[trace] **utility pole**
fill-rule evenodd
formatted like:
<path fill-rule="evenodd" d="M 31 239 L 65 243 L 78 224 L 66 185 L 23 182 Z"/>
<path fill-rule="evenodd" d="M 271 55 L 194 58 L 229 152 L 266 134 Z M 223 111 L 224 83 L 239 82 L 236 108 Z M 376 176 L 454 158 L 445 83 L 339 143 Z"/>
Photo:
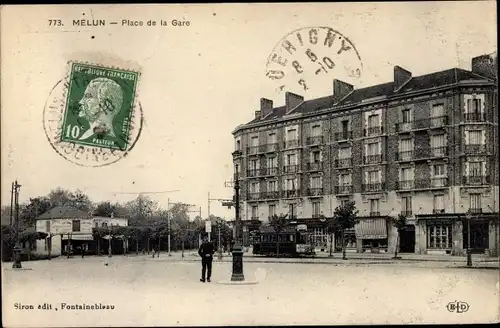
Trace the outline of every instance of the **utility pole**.
<path fill-rule="evenodd" d="M 10 212 L 10 225 L 12 228 L 13 222 L 13 207 L 14 189 L 14 181 L 11 186 L 11 195 Z"/>
<path fill-rule="evenodd" d="M 171 256 L 171 231 L 170 224 L 171 226 L 170 209 L 170 202 L 168 198 L 167 203 L 167 216 L 168 234 L 167 238 L 168 248 L 168 256 Z"/>
<path fill-rule="evenodd" d="M 15 246 L 13 250 L 14 254 L 14 259 L 13 268 L 15 269 L 22 268 L 21 259 L 21 247 L 19 237 L 19 227 L 20 229 L 19 222 L 19 190 L 21 186 L 17 183 L 17 179 L 13 185 L 14 187 L 14 202 L 16 210 L 15 214 L 16 216 L 16 241 Z"/>

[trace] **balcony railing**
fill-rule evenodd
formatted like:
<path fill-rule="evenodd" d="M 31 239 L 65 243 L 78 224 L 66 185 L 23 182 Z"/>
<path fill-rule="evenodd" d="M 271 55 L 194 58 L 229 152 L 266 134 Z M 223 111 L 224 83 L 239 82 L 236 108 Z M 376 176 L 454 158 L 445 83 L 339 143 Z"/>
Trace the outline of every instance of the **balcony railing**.
<path fill-rule="evenodd" d="M 412 215 L 412 210 L 402 210 L 401 213 L 401 215 L 407 217 L 411 217 Z"/>
<path fill-rule="evenodd" d="M 270 167 L 265 169 L 265 173 L 263 174 L 268 175 L 277 175 L 278 173 L 278 168 L 276 167 Z"/>
<path fill-rule="evenodd" d="M 429 127 L 432 128 L 439 128 L 448 125 L 448 117 L 446 116 L 436 116 L 434 117 L 430 117 L 429 120 Z"/>
<path fill-rule="evenodd" d="M 397 154 L 397 160 L 400 161 L 410 161 L 414 159 L 415 157 L 414 151 L 412 150 L 408 151 L 399 151 Z"/>
<path fill-rule="evenodd" d="M 324 140 L 323 136 L 311 136 L 313 137 L 308 137 L 306 140 L 306 144 L 309 145 L 318 145 L 323 144 L 323 140 Z"/>
<path fill-rule="evenodd" d="M 295 148 L 299 146 L 299 140 L 297 139 L 291 139 L 293 140 L 288 140 L 284 142 L 285 148 Z"/>
<path fill-rule="evenodd" d="M 490 182 L 490 177 L 486 175 L 471 175 L 469 176 L 463 176 L 463 184 L 466 185 L 482 185 L 489 184 Z"/>
<path fill-rule="evenodd" d="M 415 186 L 415 180 L 403 180 L 401 181 L 397 181 L 396 184 L 396 189 L 399 190 L 409 190 L 414 188 Z"/>
<path fill-rule="evenodd" d="M 319 171 L 323 170 L 323 163 L 321 162 L 309 162 L 311 163 L 307 163 L 306 168 L 309 171 Z"/>
<path fill-rule="evenodd" d="M 300 190 L 296 190 L 298 189 L 294 190 L 284 190 L 282 193 L 284 198 L 289 198 L 300 197 Z"/>
<path fill-rule="evenodd" d="M 247 152 L 249 155 L 253 155 L 258 154 L 259 150 L 259 146 L 250 146 L 252 147 L 247 147 Z"/>
<path fill-rule="evenodd" d="M 382 154 L 377 154 L 375 155 L 368 155 L 364 156 L 364 163 L 367 164 L 372 164 L 381 163 L 382 161 Z"/>
<path fill-rule="evenodd" d="M 351 185 L 337 185 L 339 186 L 335 186 L 335 193 L 338 194 L 351 194 L 353 191 L 353 186 Z"/>
<path fill-rule="evenodd" d="M 383 133 L 383 129 L 382 126 L 377 126 L 373 127 L 369 127 L 365 129 L 364 130 L 364 136 L 371 136 L 378 135 Z"/>
<path fill-rule="evenodd" d="M 434 188 L 447 187 L 448 185 L 448 177 L 431 177 L 430 182 L 430 186 Z"/>
<path fill-rule="evenodd" d="M 268 152 L 274 152 L 278 151 L 278 143 L 270 143 L 265 145 L 265 151 Z"/>
<path fill-rule="evenodd" d="M 343 131 L 341 132 L 336 132 L 334 136 L 335 136 L 335 140 L 338 141 L 349 140 L 353 138 L 353 131 Z"/>
<path fill-rule="evenodd" d="M 482 154 L 486 152 L 486 145 L 482 144 L 469 144 L 465 145 L 465 153 L 468 154 Z"/>
<path fill-rule="evenodd" d="M 306 191 L 307 196 L 318 196 L 323 195 L 324 191 L 324 189 L 322 188 L 308 188 Z"/>
<path fill-rule="evenodd" d="M 413 121 L 411 122 L 402 122 L 396 123 L 396 132 L 405 132 L 410 131 L 414 129 L 414 123 Z"/>
<path fill-rule="evenodd" d="M 277 191 L 269 191 L 262 193 L 262 199 L 279 199 L 279 192 Z"/>
<path fill-rule="evenodd" d="M 283 172 L 286 173 L 297 173 L 299 170 L 299 165 L 288 165 L 283 167 Z"/>
<path fill-rule="evenodd" d="M 474 113 L 465 113 L 464 116 L 464 121 L 467 122 L 484 122 L 486 117 L 485 118 L 485 114 L 481 112 L 478 112 Z"/>
<path fill-rule="evenodd" d="M 433 177 L 429 179 L 406 180 L 396 181 L 396 190 L 402 190 L 423 189 L 440 188 L 448 186 L 448 177 Z"/>
<path fill-rule="evenodd" d="M 261 198 L 261 193 L 259 192 L 249 192 L 248 195 L 247 199 L 250 200 L 257 200 Z"/>
<path fill-rule="evenodd" d="M 384 187 L 384 183 L 380 182 L 381 183 L 375 183 L 363 184 L 362 186 L 363 192 L 382 191 Z"/>
<path fill-rule="evenodd" d="M 445 146 L 441 147 L 431 147 L 431 156 L 434 157 L 446 157 L 448 154 L 448 148 Z"/>
<path fill-rule="evenodd" d="M 259 174 L 259 169 L 251 169 L 247 170 L 247 177 L 257 177 Z"/>
<path fill-rule="evenodd" d="M 335 159 L 335 166 L 339 168 L 351 167 L 352 165 L 352 158 L 342 158 L 340 159 Z"/>
<path fill-rule="evenodd" d="M 418 130 L 432 128 L 438 128 L 446 126 L 448 122 L 447 116 L 435 116 L 437 117 L 432 117 L 425 119 L 416 120 L 409 122 L 402 122 L 396 123 L 396 132 L 408 132 L 414 130 Z"/>

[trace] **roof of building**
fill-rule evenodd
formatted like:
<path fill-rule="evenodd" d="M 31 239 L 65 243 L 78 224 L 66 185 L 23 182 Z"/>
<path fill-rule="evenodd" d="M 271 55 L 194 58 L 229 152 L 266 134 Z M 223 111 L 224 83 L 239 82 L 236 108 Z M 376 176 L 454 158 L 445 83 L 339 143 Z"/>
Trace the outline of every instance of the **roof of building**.
<path fill-rule="evenodd" d="M 37 220 L 44 219 L 51 219 L 72 218 L 87 218 L 90 216 L 88 212 L 82 211 L 72 207 L 66 206 L 57 206 L 44 213 L 37 218 Z"/>
<path fill-rule="evenodd" d="M 293 110 L 293 114 L 304 114 L 313 112 L 319 110 L 357 104 L 371 99 L 375 100 L 380 99 L 380 100 L 403 95 L 406 93 L 431 90 L 442 86 L 451 85 L 464 81 L 479 81 L 492 80 L 469 71 L 458 68 L 454 68 L 419 76 L 413 77 L 400 88 L 396 89 L 393 82 L 389 82 L 354 90 L 342 99 L 338 103 L 332 95 L 305 101 L 303 102 Z M 249 124 L 268 121 L 285 116 L 286 111 L 285 106 L 274 108 L 272 113 L 262 119 L 256 118 L 239 128 L 244 127 Z"/>

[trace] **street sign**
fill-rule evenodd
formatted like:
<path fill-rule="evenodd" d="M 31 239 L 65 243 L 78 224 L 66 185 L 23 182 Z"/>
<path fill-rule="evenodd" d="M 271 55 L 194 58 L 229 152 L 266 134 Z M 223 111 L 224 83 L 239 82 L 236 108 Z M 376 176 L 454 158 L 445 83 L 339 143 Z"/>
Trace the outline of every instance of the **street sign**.
<path fill-rule="evenodd" d="M 205 222 L 205 229 L 206 233 L 211 233 L 211 220 L 210 222 L 209 220 Z"/>

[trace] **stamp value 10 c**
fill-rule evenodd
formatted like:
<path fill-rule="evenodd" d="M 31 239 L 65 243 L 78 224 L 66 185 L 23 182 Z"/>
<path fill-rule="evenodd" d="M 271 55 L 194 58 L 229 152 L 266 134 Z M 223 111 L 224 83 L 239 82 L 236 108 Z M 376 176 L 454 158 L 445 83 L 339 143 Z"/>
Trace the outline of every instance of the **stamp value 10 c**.
<path fill-rule="evenodd" d="M 129 133 L 131 129 L 132 115 L 134 109 L 136 90 L 139 73 L 137 72 L 104 67 L 80 63 L 72 63 L 71 65 L 68 88 L 65 101 L 66 106 L 64 110 L 60 141 L 102 148 L 121 150 L 125 151 L 130 143 Z"/>

